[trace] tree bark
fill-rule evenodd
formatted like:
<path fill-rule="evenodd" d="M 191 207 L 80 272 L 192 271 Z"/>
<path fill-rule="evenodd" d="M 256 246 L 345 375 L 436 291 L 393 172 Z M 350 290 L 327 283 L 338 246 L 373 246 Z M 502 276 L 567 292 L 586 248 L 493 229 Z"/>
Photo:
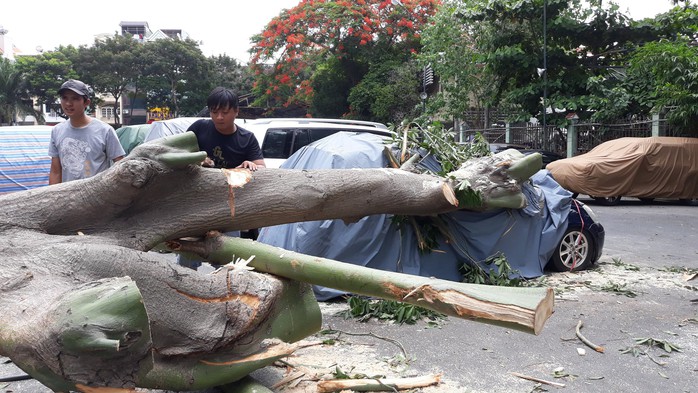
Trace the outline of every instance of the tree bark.
<path fill-rule="evenodd" d="M 469 208 L 481 209 L 494 200 L 485 192 L 455 186 L 461 180 L 415 174 L 395 169 L 302 171 L 265 169 L 252 173 L 245 170 L 218 170 L 199 167 L 203 157 L 191 132 L 140 146 L 109 170 L 95 177 L 1 196 L 0 207 L 0 354 L 11 358 L 15 364 L 54 391 L 85 391 L 100 387 L 127 389 L 138 387 L 178 390 L 203 389 L 239 380 L 251 372 L 293 352 L 294 342 L 319 330 L 322 316 L 309 284 L 297 281 L 300 277 L 281 278 L 283 268 L 268 275 L 231 265 L 207 276 L 174 264 L 162 255 L 148 251 L 160 243 L 188 244 L 178 238 L 203 237 L 211 230 L 230 231 L 301 221 L 338 218 L 351 221 L 370 214 L 385 213 L 412 215 L 436 214 L 463 208 L 462 200 L 476 201 Z M 502 177 L 506 168 L 517 174 L 523 160 L 519 159 L 499 164 L 492 173 Z M 224 263 L 243 252 L 235 247 L 219 255 Z M 515 180 L 507 182 L 517 204 Z M 253 264 L 260 272 L 265 258 L 258 257 Z"/>

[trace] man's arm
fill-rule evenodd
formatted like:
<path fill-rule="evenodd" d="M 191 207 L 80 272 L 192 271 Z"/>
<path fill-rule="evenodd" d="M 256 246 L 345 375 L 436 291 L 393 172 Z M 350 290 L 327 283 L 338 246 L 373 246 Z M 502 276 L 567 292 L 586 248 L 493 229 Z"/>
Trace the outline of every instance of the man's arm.
<path fill-rule="evenodd" d="M 59 157 L 52 157 L 49 176 L 49 185 L 61 183 L 62 181 L 62 168 L 61 163 Z"/>

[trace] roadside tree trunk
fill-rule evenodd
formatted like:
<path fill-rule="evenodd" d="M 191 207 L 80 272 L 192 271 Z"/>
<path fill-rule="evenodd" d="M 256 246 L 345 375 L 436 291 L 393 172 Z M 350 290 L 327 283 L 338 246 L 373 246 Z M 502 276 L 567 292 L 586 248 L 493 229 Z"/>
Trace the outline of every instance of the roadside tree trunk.
<path fill-rule="evenodd" d="M 208 169 L 198 165 L 204 158 L 191 132 L 140 146 L 112 169 L 92 178 L 0 196 L 0 355 L 10 357 L 15 364 L 54 391 L 91 391 L 102 386 L 127 391 L 136 387 L 182 390 L 202 389 L 232 382 L 293 352 L 295 342 L 319 330 L 321 323 L 320 311 L 310 286 L 314 275 L 281 268 L 266 263 L 274 258 L 267 248 L 220 237 L 210 230 L 225 232 L 301 221 L 338 218 L 352 221 L 371 214 L 431 215 L 463 208 L 462 201 L 479 194 L 479 202 L 466 208 L 483 209 L 502 195 L 490 199 L 488 192 L 454 187 L 458 181 L 392 169 L 332 170 L 299 170 L 265 169 L 257 171 Z M 486 289 L 468 288 L 465 297 L 496 305 L 499 315 L 462 311 L 470 305 L 451 306 L 458 316 L 511 322 L 537 332 L 552 311 L 552 291 L 530 288 L 525 302 L 488 295 Z M 176 265 L 161 254 L 148 251 L 163 243 L 182 251 L 195 252 L 223 264 L 239 256 L 261 256 L 248 264 L 257 270 L 251 272 L 240 262 L 206 275 Z M 457 297 L 434 295 L 443 283 L 405 282 L 401 279 L 393 292 L 406 301 L 418 299 L 429 308 L 429 297 L 443 311 L 443 303 Z M 518 159 L 489 168 L 499 177 L 504 172 L 519 173 L 522 160 Z M 518 201 L 516 185 L 521 176 L 496 190 L 511 189 L 504 199 Z M 463 292 L 462 288 L 448 288 L 448 294 Z M 503 314 L 516 314 L 518 321 Z"/>

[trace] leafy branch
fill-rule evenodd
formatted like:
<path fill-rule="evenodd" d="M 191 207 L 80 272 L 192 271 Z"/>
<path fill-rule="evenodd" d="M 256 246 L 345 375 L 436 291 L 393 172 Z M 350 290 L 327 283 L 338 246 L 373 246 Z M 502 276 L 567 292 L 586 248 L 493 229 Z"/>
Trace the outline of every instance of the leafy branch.
<path fill-rule="evenodd" d="M 439 325 L 439 321 L 445 319 L 444 315 L 424 308 L 409 304 L 388 300 L 374 300 L 363 297 L 352 296 L 348 298 L 349 309 L 339 312 L 338 315 L 346 319 L 355 318 L 362 322 L 365 322 L 373 318 L 381 320 L 386 320 L 393 321 L 399 324 L 414 324 L 421 320 L 426 320 L 430 326 L 435 327 Z"/>
<path fill-rule="evenodd" d="M 624 284 L 610 282 L 600 288 L 600 290 L 614 293 L 618 295 L 623 295 L 632 298 L 636 297 L 637 293 L 631 290 L 626 288 L 627 284 L 623 283 Z"/>
<path fill-rule="evenodd" d="M 639 338 L 635 338 L 635 344 L 619 351 L 624 354 L 628 353 L 636 357 L 644 355 L 646 356 L 655 363 L 661 366 L 667 365 L 666 363 L 655 360 L 649 353 L 650 349 L 657 348 L 663 350 L 667 353 L 678 352 L 682 352 L 681 348 L 677 345 L 665 340 L 648 337 L 643 337 Z"/>
<path fill-rule="evenodd" d="M 504 255 L 501 252 L 487 258 L 484 262 L 486 269 L 477 264 L 463 264 L 460 269 L 463 276 L 463 282 L 488 285 L 501 286 L 512 286 L 514 287 L 523 286 L 525 280 L 522 280 L 518 270 L 512 269 Z"/>

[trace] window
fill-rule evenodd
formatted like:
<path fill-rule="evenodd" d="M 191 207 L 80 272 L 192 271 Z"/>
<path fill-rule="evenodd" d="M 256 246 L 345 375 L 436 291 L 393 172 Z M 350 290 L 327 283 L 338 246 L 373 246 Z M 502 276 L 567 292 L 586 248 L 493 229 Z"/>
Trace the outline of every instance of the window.
<path fill-rule="evenodd" d="M 113 119 L 114 117 L 114 112 L 113 107 L 102 107 L 101 110 L 101 117 L 104 118 L 109 119 Z"/>
<path fill-rule="evenodd" d="M 262 146 L 263 156 L 267 158 L 287 159 L 294 153 L 308 144 L 333 134 L 340 131 L 352 131 L 350 128 L 345 130 L 335 128 L 329 129 L 312 128 L 308 129 L 304 128 L 271 128 L 267 130 Z"/>

